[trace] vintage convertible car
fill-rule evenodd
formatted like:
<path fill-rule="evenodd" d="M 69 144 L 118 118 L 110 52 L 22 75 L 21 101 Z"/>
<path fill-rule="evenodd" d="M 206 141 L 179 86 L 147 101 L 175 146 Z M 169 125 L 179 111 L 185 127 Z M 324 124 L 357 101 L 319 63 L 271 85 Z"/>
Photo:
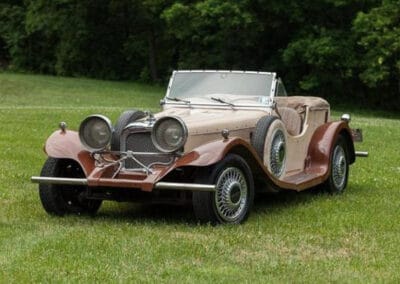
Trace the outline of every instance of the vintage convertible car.
<path fill-rule="evenodd" d="M 83 120 L 78 131 L 66 130 L 66 123 L 60 123 L 60 130 L 55 131 L 46 142 L 45 151 L 48 156 L 40 176 L 32 177 L 32 181 L 39 183 L 40 199 L 45 210 L 50 214 L 63 215 L 67 213 L 95 213 L 100 207 L 102 200 L 168 202 L 192 202 L 196 218 L 201 221 L 216 223 L 240 223 L 246 219 L 252 206 L 256 192 L 288 190 L 300 191 L 318 186 L 331 193 L 340 193 L 346 188 L 350 165 L 355 162 L 356 155 L 367 156 L 366 152 L 355 152 L 353 141 L 360 138 L 360 132 L 349 129 L 350 116 L 345 114 L 340 121 L 330 121 L 330 106 L 324 99 L 313 97 L 287 96 L 283 83 L 274 73 L 238 71 L 207 71 L 176 71 L 172 74 L 165 97 L 161 102 L 163 110 L 156 114 L 135 110 L 124 111 L 114 126 L 108 118 L 102 115 L 92 115 Z"/>

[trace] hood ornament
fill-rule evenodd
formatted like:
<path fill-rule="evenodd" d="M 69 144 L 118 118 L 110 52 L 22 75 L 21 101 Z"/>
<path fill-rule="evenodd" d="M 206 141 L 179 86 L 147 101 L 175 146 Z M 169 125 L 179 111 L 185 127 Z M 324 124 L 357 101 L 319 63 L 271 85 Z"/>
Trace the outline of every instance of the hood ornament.
<path fill-rule="evenodd" d="M 67 124 L 67 123 L 63 121 L 59 123 L 59 127 L 62 133 L 65 133 L 66 132 Z"/>

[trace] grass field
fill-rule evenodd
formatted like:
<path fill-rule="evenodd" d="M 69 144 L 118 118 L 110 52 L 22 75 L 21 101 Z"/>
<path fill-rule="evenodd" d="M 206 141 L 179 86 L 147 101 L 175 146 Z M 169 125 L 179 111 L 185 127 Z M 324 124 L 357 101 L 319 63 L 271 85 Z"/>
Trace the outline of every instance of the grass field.
<path fill-rule="evenodd" d="M 363 111 L 353 112 L 352 127 L 363 127 L 365 142 L 356 146 L 360 150 L 369 150 L 370 158 L 358 160 L 351 168 L 349 184 L 344 194 L 339 196 L 319 195 L 308 193 L 290 193 L 273 196 L 258 196 L 252 214 L 245 224 L 238 226 L 210 226 L 197 224 L 190 209 L 170 206 L 150 206 L 105 202 L 96 217 L 53 217 L 46 214 L 40 204 L 36 185 L 29 183 L 30 176 L 38 174 L 46 158 L 42 150 L 43 143 L 61 120 L 67 121 L 71 129 L 75 129 L 86 115 L 100 112 L 115 120 L 122 111 L 129 108 L 157 110 L 159 101 L 165 89 L 137 84 L 0 73 L 0 283 L 51 282 L 194 282 L 360 282 L 400 282 L 400 159 L 399 155 L 400 137 L 400 116 L 395 114 L 382 116 L 379 112 Z M 342 113 L 337 110 L 333 113 L 337 117 Z"/>

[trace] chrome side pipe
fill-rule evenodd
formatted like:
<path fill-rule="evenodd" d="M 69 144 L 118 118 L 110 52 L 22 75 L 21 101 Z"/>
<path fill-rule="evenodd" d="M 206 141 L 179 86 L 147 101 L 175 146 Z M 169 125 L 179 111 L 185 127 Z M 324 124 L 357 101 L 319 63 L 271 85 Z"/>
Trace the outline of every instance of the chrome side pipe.
<path fill-rule="evenodd" d="M 369 153 L 365 151 L 355 151 L 355 155 L 358 157 L 368 157 L 369 155 Z"/>
<path fill-rule="evenodd" d="M 195 191 L 216 192 L 215 185 L 204 184 L 184 183 L 163 182 L 159 182 L 154 185 L 154 189 L 169 190 Z M 50 177 L 44 177 L 32 176 L 30 180 L 34 183 L 47 184 L 71 185 L 80 185 L 84 186 L 89 184 L 86 178 L 72 178 Z"/>
<path fill-rule="evenodd" d="M 163 182 L 159 182 L 157 183 L 156 183 L 154 189 L 174 190 L 193 191 L 197 191 L 214 192 L 216 191 L 215 186 L 216 185 L 201 184 L 183 183 Z"/>
<path fill-rule="evenodd" d="M 32 176 L 31 178 L 31 182 L 35 183 L 48 184 L 70 185 L 87 185 L 88 183 L 87 179 L 83 178 L 71 178 L 51 177 L 44 177 Z"/>

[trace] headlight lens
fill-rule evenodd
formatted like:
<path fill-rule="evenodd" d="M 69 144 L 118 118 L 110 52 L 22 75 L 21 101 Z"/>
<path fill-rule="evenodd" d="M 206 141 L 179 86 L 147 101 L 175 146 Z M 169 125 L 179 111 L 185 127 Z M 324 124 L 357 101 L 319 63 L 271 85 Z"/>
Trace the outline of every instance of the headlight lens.
<path fill-rule="evenodd" d="M 152 134 L 152 139 L 154 144 L 160 151 L 168 153 L 174 152 L 178 150 L 183 147 L 186 141 L 188 133 L 186 126 L 183 121 L 176 117 L 164 117 L 157 120 L 153 127 Z"/>
<path fill-rule="evenodd" d="M 111 121 L 107 117 L 100 115 L 93 115 L 86 118 L 81 124 L 79 130 L 79 135 L 81 142 L 88 150 L 92 151 L 96 151 L 103 150 L 110 142 L 112 134 L 112 128 Z"/>

